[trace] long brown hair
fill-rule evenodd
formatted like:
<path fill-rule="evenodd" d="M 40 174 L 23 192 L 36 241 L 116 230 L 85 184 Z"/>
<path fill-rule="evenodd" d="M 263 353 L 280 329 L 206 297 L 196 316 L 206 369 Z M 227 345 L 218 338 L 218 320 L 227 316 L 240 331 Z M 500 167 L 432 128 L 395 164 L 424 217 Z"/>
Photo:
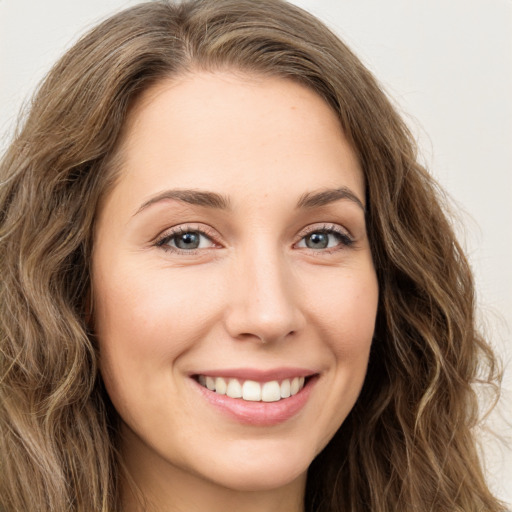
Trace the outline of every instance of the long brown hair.
<path fill-rule="evenodd" d="M 473 429 L 479 418 L 474 384 L 477 380 L 496 385 L 496 362 L 489 346 L 475 330 L 473 284 L 470 270 L 446 216 L 441 195 L 429 174 L 418 164 L 412 136 L 370 73 L 343 43 L 313 16 L 280 0 L 196 0 L 175 4 L 165 1 L 145 3 L 115 15 L 87 34 L 57 63 L 39 89 L 28 116 L 2 160 L 0 179 L 0 506 L 6 512 L 33 510 L 114 512 L 119 509 L 119 459 L 116 452 L 116 415 L 105 393 L 97 367 L 97 348 L 88 327 L 92 234 L 98 202 L 115 182 L 117 150 L 127 112 L 140 93 L 158 81 L 198 69 L 211 70 L 225 68 L 292 79 L 312 89 L 332 107 L 360 160 L 367 183 L 367 225 L 380 287 L 379 311 L 366 382 L 357 403 L 335 437 L 310 466 L 307 483 L 306 511 L 390 512 L 395 511 L 504 511 L 487 489 L 476 450 Z"/>

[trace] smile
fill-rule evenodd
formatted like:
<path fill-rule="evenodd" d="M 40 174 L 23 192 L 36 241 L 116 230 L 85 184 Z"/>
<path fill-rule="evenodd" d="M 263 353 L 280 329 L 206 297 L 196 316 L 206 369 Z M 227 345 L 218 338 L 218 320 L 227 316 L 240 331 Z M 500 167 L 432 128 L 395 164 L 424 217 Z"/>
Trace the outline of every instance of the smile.
<path fill-rule="evenodd" d="M 280 380 L 273 380 L 265 382 L 259 382 L 252 380 L 248 380 L 242 381 L 235 378 L 218 377 L 199 375 L 196 380 L 204 387 L 220 395 L 225 395 L 231 398 L 239 399 L 252 402 L 277 402 L 295 395 L 302 390 L 305 384 L 305 377 L 297 377 Z"/>
<path fill-rule="evenodd" d="M 313 390 L 320 379 L 320 373 L 314 369 L 283 367 L 266 370 L 251 368 L 235 368 L 213 371 L 201 371 L 190 375 L 190 380 L 203 399 L 230 421 L 235 421 L 241 424 L 260 427 L 271 427 L 285 422 L 298 415 L 308 402 Z"/>

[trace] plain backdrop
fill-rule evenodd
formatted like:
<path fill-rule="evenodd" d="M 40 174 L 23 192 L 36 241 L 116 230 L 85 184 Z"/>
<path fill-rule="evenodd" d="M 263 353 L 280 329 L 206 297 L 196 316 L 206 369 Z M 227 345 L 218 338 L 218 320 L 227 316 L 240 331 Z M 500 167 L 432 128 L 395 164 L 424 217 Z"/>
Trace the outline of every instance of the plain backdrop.
<path fill-rule="evenodd" d="M 483 435 L 489 478 L 495 493 L 512 504 L 512 431 L 506 420 L 512 421 L 512 348 L 511 337 L 512 315 L 512 0 L 303 0 L 294 0 L 296 4 L 316 14 L 344 39 L 374 73 L 404 116 L 419 142 L 422 160 L 445 188 L 461 213 L 458 228 L 475 272 L 482 325 L 500 354 L 505 366 L 504 397 L 499 409 L 490 417 L 491 424 L 501 437 L 501 442 L 488 435 Z M 110 13 L 139 2 L 131 0 L 0 0 L 0 149 L 5 149 L 21 105 L 27 101 L 37 84 L 55 61 L 85 30 Z"/>

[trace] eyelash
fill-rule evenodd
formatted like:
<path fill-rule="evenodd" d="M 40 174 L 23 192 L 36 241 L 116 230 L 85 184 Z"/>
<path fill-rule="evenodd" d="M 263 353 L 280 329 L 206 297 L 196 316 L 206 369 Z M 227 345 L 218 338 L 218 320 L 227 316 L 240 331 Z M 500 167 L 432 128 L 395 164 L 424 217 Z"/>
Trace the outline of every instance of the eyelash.
<path fill-rule="evenodd" d="M 293 245 L 296 245 L 306 238 L 306 237 L 316 233 L 329 234 L 334 234 L 337 238 L 339 243 L 335 247 L 320 249 L 308 249 L 318 255 L 330 254 L 353 246 L 355 241 L 347 231 L 336 225 L 332 224 L 328 225 L 326 224 L 321 227 L 316 226 L 308 227 L 305 231 L 300 234 L 300 241 Z"/>
<path fill-rule="evenodd" d="M 210 232 L 206 228 L 190 225 L 183 225 L 166 232 L 155 241 L 154 245 L 166 251 L 184 255 L 194 255 L 206 249 L 182 249 L 168 245 L 170 241 L 183 234 L 192 233 L 198 234 L 208 239 L 212 244 L 211 248 L 220 247 L 215 241 L 215 234 Z M 323 225 L 322 227 L 314 226 L 308 228 L 300 234 L 300 240 L 293 245 L 295 246 L 301 242 L 307 237 L 316 233 L 335 235 L 339 242 L 336 246 L 328 248 L 318 249 L 306 248 L 317 255 L 328 254 L 350 247 L 354 244 L 354 239 L 344 230 L 338 226 L 332 224 L 330 225 Z"/>
<path fill-rule="evenodd" d="M 167 245 L 170 241 L 181 235 L 188 233 L 195 233 L 205 237 L 215 246 L 219 245 L 214 240 L 215 236 L 214 233 L 210 233 L 209 230 L 204 227 L 199 228 L 199 226 L 183 225 L 166 232 L 160 237 L 156 241 L 154 245 L 164 250 L 178 254 L 189 255 L 193 255 L 204 249 L 180 249 L 180 248 Z"/>

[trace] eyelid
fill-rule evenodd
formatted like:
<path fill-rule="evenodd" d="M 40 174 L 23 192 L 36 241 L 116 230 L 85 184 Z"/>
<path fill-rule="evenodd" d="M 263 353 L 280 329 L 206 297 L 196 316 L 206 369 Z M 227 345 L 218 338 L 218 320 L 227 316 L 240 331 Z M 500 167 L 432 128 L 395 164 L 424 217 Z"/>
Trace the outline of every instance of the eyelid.
<path fill-rule="evenodd" d="M 308 249 L 317 254 L 324 254 L 337 251 L 352 246 L 356 240 L 347 229 L 337 224 L 325 224 L 315 224 L 308 226 L 299 232 L 298 239 L 293 245 L 296 246 L 307 236 L 313 233 L 319 232 L 334 233 L 341 237 L 341 241 L 339 245 L 334 247 L 322 249 Z"/>
<path fill-rule="evenodd" d="M 180 254 L 193 255 L 209 249 L 222 247 L 222 244 L 218 241 L 219 237 L 218 233 L 208 226 L 203 224 L 187 223 L 185 224 L 180 224 L 167 229 L 156 237 L 156 238 L 152 244 L 153 245 L 166 251 L 172 252 Z M 199 233 L 209 239 L 212 243 L 213 247 L 197 249 L 188 249 L 186 250 L 166 245 L 166 241 L 171 240 L 174 236 L 189 232 Z"/>
<path fill-rule="evenodd" d="M 188 223 L 177 225 L 167 229 L 156 237 L 152 245 L 167 251 L 178 254 L 189 255 L 194 255 L 209 249 L 222 247 L 223 245 L 219 240 L 220 237 L 217 231 L 207 225 L 198 223 Z M 318 254 L 327 254 L 345 249 L 353 245 L 356 240 L 347 229 L 337 224 L 327 223 L 320 224 L 316 223 L 303 228 L 297 235 L 297 240 L 293 245 L 295 248 L 307 235 L 317 232 L 333 233 L 338 235 L 341 239 L 339 244 L 331 248 L 319 249 L 305 249 Z M 196 232 L 208 238 L 212 242 L 213 247 L 183 250 L 179 248 L 166 245 L 166 241 L 177 235 L 188 232 Z"/>

